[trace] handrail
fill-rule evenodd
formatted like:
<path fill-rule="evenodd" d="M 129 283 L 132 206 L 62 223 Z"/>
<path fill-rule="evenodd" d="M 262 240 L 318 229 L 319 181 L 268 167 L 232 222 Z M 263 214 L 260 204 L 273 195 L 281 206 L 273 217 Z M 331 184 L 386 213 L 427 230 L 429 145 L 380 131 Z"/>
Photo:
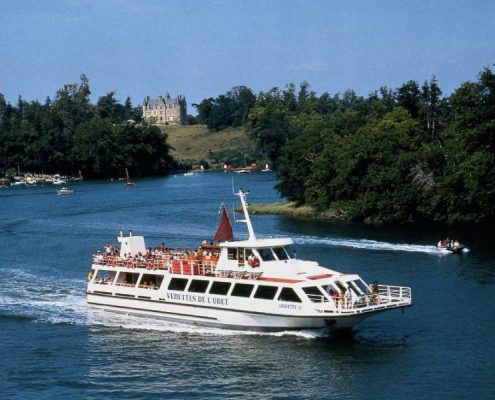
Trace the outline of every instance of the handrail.
<path fill-rule="evenodd" d="M 341 296 L 333 298 L 334 304 L 333 309 L 339 312 L 343 312 L 355 310 L 373 309 L 378 308 L 392 304 L 410 304 L 412 297 L 411 292 L 411 288 L 407 287 L 387 285 L 378 285 L 378 292 L 374 293 L 369 293 L 347 299 Z"/>
<path fill-rule="evenodd" d="M 218 261 L 218 257 L 212 256 L 195 255 L 191 252 L 189 255 L 182 251 L 171 251 L 157 255 L 152 255 L 147 257 L 133 258 L 125 258 L 118 256 L 113 256 L 99 254 L 93 256 L 93 264 L 98 265 L 102 265 L 110 267 L 121 267 L 154 270 L 169 270 L 175 261 L 179 261 L 181 265 L 180 269 L 182 274 L 204 275 L 208 273 L 214 273 Z M 199 273 L 196 266 L 192 273 L 188 273 L 187 263 L 198 265 L 201 271 Z"/>

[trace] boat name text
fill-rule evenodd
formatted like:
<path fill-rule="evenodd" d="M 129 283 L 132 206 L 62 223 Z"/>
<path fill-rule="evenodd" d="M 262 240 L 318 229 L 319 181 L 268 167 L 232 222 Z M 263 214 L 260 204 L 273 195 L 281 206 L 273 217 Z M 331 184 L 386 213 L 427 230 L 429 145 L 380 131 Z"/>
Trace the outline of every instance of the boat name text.
<path fill-rule="evenodd" d="M 170 300 L 174 300 L 194 302 L 205 304 L 222 305 L 228 305 L 228 299 L 216 297 L 211 297 L 195 295 L 185 294 L 171 293 L 167 293 L 167 298 Z"/>

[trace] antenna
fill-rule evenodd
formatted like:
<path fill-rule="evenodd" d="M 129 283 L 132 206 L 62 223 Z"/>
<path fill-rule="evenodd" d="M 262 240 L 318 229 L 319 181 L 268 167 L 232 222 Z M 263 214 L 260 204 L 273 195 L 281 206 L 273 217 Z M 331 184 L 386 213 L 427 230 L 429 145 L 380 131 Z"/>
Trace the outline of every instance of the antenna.
<path fill-rule="evenodd" d="M 248 240 L 256 240 L 256 239 L 252 225 L 247 207 L 246 196 L 249 192 L 245 190 L 244 192 L 242 188 L 240 188 L 239 192 L 234 194 L 240 198 L 240 200 L 244 215 L 244 219 L 236 221 L 237 222 L 245 222 L 248 230 L 249 237 Z"/>

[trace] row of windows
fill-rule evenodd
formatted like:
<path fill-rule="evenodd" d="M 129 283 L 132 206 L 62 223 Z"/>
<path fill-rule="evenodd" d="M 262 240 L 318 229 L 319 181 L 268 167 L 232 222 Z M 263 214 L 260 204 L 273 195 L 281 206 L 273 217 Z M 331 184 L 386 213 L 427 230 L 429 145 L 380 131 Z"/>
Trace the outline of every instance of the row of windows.
<path fill-rule="evenodd" d="M 261 248 L 257 250 L 260 256 L 263 261 L 274 261 L 277 259 L 281 261 L 288 260 L 289 257 L 285 248 L 281 247 L 277 247 L 273 248 Z M 253 249 L 245 249 L 229 248 L 227 254 L 229 260 L 243 260 L 245 256 L 246 260 L 253 252 Z"/>
<path fill-rule="evenodd" d="M 278 288 L 274 286 L 259 285 L 256 289 L 253 297 L 259 299 L 273 300 L 277 292 Z M 249 298 L 251 295 L 255 286 L 251 284 L 241 283 L 235 283 L 230 296 Z M 232 285 L 230 282 L 213 282 L 208 293 L 216 295 L 227 295 Z M 209 284 L 209 280 L 199 280 L 193 279 L 188 288 L 188 292 L 199 293 L 206 293 Z M 301 300 L 292 288 L 282 288 L 281 292 L 277 300 L 291 302 L 301 302 Z M 177 278 L 172 278 L 167 290 L 185 291 L 189 279 Z"/>

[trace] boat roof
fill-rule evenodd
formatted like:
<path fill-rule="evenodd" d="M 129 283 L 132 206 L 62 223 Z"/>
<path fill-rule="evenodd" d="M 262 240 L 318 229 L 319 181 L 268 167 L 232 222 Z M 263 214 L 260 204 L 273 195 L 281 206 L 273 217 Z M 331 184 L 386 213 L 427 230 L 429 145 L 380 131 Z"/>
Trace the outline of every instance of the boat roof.
<path fill-rule="evenodd" d="M 233 248 L 239 248 L 237 247 L 246 248 L 263 248 L 276 247 L 287 246 L 293 244 L 293 240 L 289 238 L 267 238 L 263 239 L 250 239 L 239 241 L 226 242 L 220 243 L 220 247 Z"/>

